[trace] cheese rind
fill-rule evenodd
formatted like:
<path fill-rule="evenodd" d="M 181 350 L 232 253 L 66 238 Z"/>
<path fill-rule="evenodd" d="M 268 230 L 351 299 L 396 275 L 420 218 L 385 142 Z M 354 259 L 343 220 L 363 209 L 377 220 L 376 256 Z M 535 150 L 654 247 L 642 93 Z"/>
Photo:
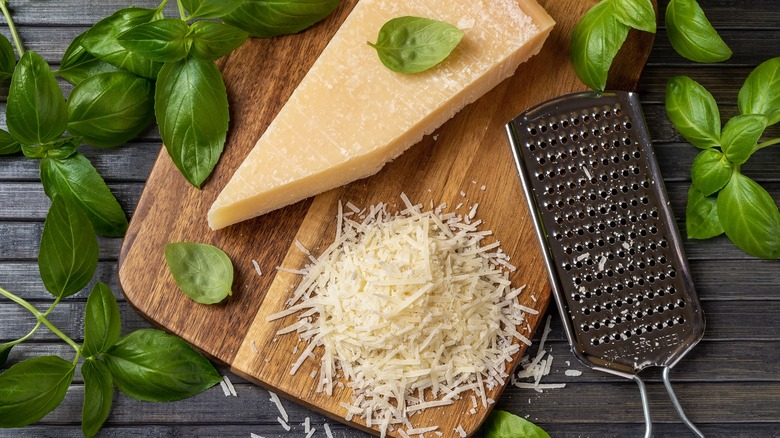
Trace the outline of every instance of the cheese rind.
<path fill-rule="evenodd" d="M 384 165 L 437 128 L 466 105 L 477 99 L 513 73 L 519 64 L 539 51 L 554 22 L 534 0 L 405 0 L 360 0 L 354 9 L 215 201 L 208 214 L 209 226 L 218 229 L 251 218 L 378 172 Z M 460 44 L 445 61 L 428 71 L 412 75 L 394 73 L 382 65 L 375 51 L 365 42 L 375 40 L 380 27 L 392 18 L 406 15 L 428 17 L 458 25 L 466 33 Z"/>

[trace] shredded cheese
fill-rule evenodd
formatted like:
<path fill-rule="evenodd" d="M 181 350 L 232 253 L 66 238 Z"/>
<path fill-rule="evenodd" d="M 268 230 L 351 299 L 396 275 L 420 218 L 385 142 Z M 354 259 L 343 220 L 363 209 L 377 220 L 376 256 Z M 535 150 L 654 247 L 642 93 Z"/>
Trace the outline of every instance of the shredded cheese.
<path fill-rule="evenodd" d="M 468 391 L 478 397 L 485 408 L 493 402 L 486 393 L 508 379 L 507 364 L 519 349 L 518 341 L 531 343 L 516 329 L 524 323 L 525 313 L 537 311 L 520 305 L 517 298 L 522 289 L 511 288 L 507 258 L 495 242 L 483 245 L 482 240 L 493 233 L 477 230 L 482 221 L 471 222 L 478 210 L 475 203 L 467 214 L 443 213 L 444 203 L 432 211 L 423 211 L 402 194 L 404 210 L 391 215 L 381 203 L 362 210 L 348 202 L 346 214 L 340 204 L 336 240 L 317 258 L 302 245 L 295 243 L 312 262 L 303 269 L 276 268 L 282 271 L 303 274 L 303 279 L 288 301 L 289 308 L 267 318 L 273 320 L 297 314 L 297 318 L 276 334 L 295 332 L 308 344 L 290 369 L 293 375 L 310 358 L 319 360 L 317 390 L 331 395 L 343 376 L 352 391 L 352 403 L 341 403 L 347 420 L 362 418 L 369 427 L 378 426 L 382 436 L 395 425 L 410 426 L 408 416 L 423 409 L 452 404 Z"/>

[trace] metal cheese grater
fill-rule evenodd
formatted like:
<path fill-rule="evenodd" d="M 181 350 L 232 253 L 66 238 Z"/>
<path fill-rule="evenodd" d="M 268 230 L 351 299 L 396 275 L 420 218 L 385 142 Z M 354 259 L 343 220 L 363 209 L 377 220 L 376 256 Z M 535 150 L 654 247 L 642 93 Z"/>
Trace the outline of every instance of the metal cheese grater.
<path fill-rule="evenodd" d="M 526 111 L 507 125 L 511 146 L 543 253 L 553 292 L 560 311 L 567 337 L 576 357 L 591 368 L 635 380 L 640 388 L 646 425 L 645 437 L 652 437 L 652 424 L 645 385 L 637 373 L 648 366 L 663 367 L 663 382 L 679 416 L 697 436 L 704 437 L 685 415 L 669 381 L 669 371 L 702 338 L 705 318 L 698 300 L 637 96 L 631 92 L 572 94 L 545 102 Z"/>

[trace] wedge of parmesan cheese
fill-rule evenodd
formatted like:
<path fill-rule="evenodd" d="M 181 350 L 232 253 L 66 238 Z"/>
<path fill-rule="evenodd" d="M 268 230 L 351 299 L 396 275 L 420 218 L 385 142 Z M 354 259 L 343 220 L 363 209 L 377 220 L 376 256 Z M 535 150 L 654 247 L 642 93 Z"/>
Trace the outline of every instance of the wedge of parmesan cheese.
<path fill-rule="evenodd" d="M 466 105 L 474 101 L 513 73 L 519 64 L 539 51 L 554 22 L 534 0 L 360 0 L 338 31 L 215 201 L 208 214 L 209 226 L 218 229 L 254 217 L 375 173 L 384 165 L 437 128 Z M 464 39 L 445 61 L 428 71 L 412 75 L 397 74 L 385 68 L 367 41 L 375 41 L 380 27 L 390 19 L 402 16 L 421 16 L 449 22 L 465 31 Z"/>

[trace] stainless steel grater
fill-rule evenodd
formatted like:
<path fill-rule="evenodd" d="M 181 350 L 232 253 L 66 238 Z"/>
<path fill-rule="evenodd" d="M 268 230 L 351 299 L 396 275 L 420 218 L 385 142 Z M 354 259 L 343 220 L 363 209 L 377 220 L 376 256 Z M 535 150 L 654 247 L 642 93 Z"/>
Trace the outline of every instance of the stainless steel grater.
<path fill-rule="evenodd" d="M 594 93 L 590 92 L 562 96 L 531 108 L 506 125 L 513 153 L 568 339 L 575 355 L 591 368 L 635 380 L 640 388 L 646 425 L 645 437 L 652 437 L 652 425 L 646 388 L 638 373 L 649 366 L 663 367 L 663 380 L 669 396 L 682 420 L 699 438 L 704 436 L 687 418 L 673 391 L 668 372 L 702 338 L 705 322 L 692 280 L 637 96 L 626 92 Z"/>

